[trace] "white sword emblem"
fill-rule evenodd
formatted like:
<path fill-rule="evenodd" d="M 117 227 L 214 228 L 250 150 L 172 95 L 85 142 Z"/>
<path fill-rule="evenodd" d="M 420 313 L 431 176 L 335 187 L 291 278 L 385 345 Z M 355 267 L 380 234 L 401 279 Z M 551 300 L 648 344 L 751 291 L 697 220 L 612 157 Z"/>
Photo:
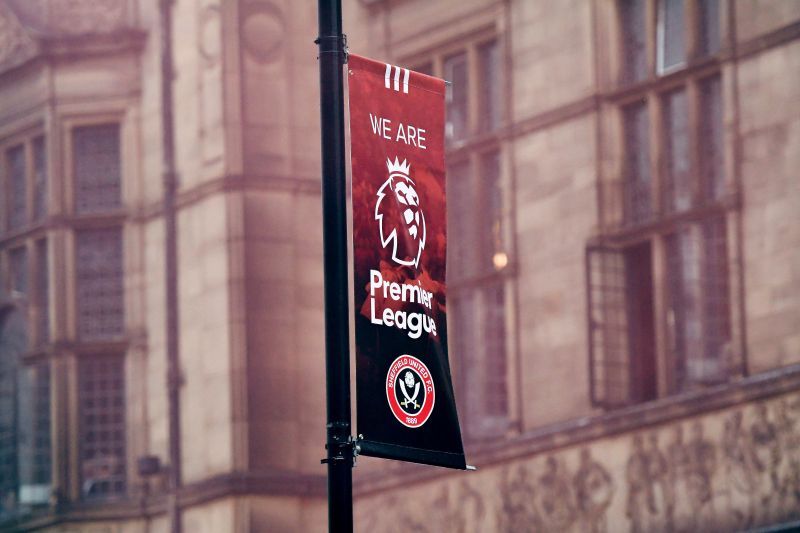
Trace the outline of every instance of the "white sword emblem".
<path fill-rule="evenodd" d="M 405 401 L 400 402 L 404 407 L 408 408 L 409 404 L 413 404 L 414 408 L 419 408 L 419 404 L 415 400 L 419 392 L 420 386 L 420 382 L 415 382 L 414 392 L 412 396 L 409 396 L 406 389 L 405 383 L 403 379 L 399 379 L 401 391 L 404 397 L 405 397 Z"/>

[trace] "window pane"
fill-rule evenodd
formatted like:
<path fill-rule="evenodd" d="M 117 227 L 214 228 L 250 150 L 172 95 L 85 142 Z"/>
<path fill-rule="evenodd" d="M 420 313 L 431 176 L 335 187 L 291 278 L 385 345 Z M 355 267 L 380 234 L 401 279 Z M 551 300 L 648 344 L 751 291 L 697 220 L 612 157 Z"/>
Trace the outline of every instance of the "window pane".
<path fill-rule="evenodd" d="M 700 149 L 700 167 L 704 184 L 704 193 L 707 200 L 723 198 L 725 191 L 725 182 L 723 136 L 723 116 L 720 77 L 713 77 L 702 82 L 700 94 Z"/>
<path fill-rule="evenodd" d="M 97 357 L 81 359 L 79 369 L 79 396 L 81 445 L 80 454 L 81 495 L 87 499 L 101 498 L 124 494 L 126 490 L 125 429 L 125 394 L 124 361 L 123 357 Z"/>
<path fill-rule="evenodd" d="M 624 0 L 620 5 L 623 37 L 624 59 L 624 79 L 628 82 L 634 82 L 644 79 L 647 74 L 646 33 L 646 0 Z"/>
<path fill-rule="evenodd" d="M 41 135 L 35 139 L 33 143 L 34 169 L 35 186 L 34 207 L 34 215 L 37 220 L 42 218 L 46 215 L 47 209 L 47 189 L 48 185 L 47 172 L 47 160 L 45 140 Z"/>
<path fill-rule="evenodd" d="M 705 220 L 702 227 L 704 248 L 703 267 L 704 308 L 704 352 L 706 360 L 710 360 L 705 370 L 707 377 L 723 377 L 726 363 L 731 359 L 731 329 L 729 303 L 729 284 L 728 253 L 726 227 L 724 215 Z"/>
<path fill-rule="evenodd" d="M 47 363 L 41 363 L 21 369 L 20 375 L 18 413 L 19 428 L 18 432 L 19 452 L 19 502 L 25 505 L 40 505 L 49 503 L 51 474 L 51 439 L 50 382 L 50 371 Z"/>
<path fill-rule="evenodd" d="M 684 0 L 662 0 L 659 7 L 658 44 L 659 72 L 664 72 L 673 67 L 683 64 L 685 60 L 685 42 Z"/>
<path fill-rule="evenodd" d="M 699 20 L 699 51 L 701 55 L 711 55 L 719 52 L 721 40 L 720 34 L 720 17 L 719 0 L 698 0 Z"/>
<path fill-rule="evenodd" d="M 729 305 L 729 284 L 728 253 L 725 220 L 723 216 L 717 216 L 679 232 L 668 240 L 668 268 L 670 309 L 668 318 L 673 331 L 673 353 L 677 380 L 675 384 L 677 389 L 685 388 L 692 383 L 714 382 L 726 379 L 728 368 L 732 365 L 730 312 Z"/>
<path fill-rule="evenodd" d="M 508 410 L 508 401 L 507 378 L 505 310 L 505 293 L 502 283 L 498 283 L 484 289 L 485 321 L 485 352 L 481 367 L 483 372 L 475 378 L 484 380 L 485 394 L 485 414 L 491 417 L 505 417 Z"/>
<path fill-rule="evenodd" d="M 24 306 L 16 306 L 13 310 L 5 315 L 0 324 L 0 519 L 13 515 L 19 510 L 19 449 L 21 444 L 19 427 L 20 381 L 23 376 L 20 372 L 20 363 L 28 345 L 28 323 Z M 5 297 L 0 296 L 4 301 Z"/>
<path fill-rule="evenodd" d="M 480 132 L 486 132 L 493 131 L 499 126 L 501 118 L 501 112 L 500 108 L 501 102 L 500 89 L 501 91 L 500 60 L 499 46 L 495 40 L 480 47 L 478 51 L 481 71 L 480 82 Z"/>
<path fill-rule="evenodd" d="M 480 264 L 483 271 L 501 270 L 508 263 L 505 254 L 503 239 L 503 207 L 502 188 L 500 170 L 500 152 L 494 151 L 481 157 L 481 167 L 482 189 L 480 196 L 483 204 L 481 209 L 483 216 L 480 225 L 482 235 Z"/>
<path fill-rule="evenodd" d="M 21 331 L 19 325 L 23 323 L 19 312 L 13 312 L 0 326 L 0 509 L 0 518 L 12 513 L 16 508 L 18 477 L 17 446 L 18 442 L 15 419 L 16 415 L 16 403 L 17 367 L 20 354 L 23 350 L 26 343 L 24 339 L 24 325 Z"/>
<path fill-rule="evenodd" d="M 680 390 L 696 378 L 703 355 L 704 348 L 701 328 L 702 314 L 700 248 L 696 232 L 690 227 L 669 237 L 667 241 L 669 296 L 670 308 L 668 312 L 668 318 L 672 331 L 671 348 L 675 378 L 675 389 Z"/>
<path fill-rule="evenodd" d="M 690 170 L 688 119 L 687 97 L 685 89 L 668 94 L 664 99 L 664 137 L 666 144 L 665 206 L 668 211 L 682 211 L 691 207 L 692 197 Z"/>
<path fill-rule="evenodd" d="M 452 83 L 446 87 L 446 117 L 445 134 L 448 141 L 457 141 L 466 138 L 468 134 L 468 83 L 467 58 L 466 53 L 459 53 L 444 60 L 444 78 Z"/>
<path fill-rule="evenodd" d="M 620 406 L 629 403 L 631 387 L 629 334 L 626 272 L 624 255 L 617 249 L 589 249 L 587 255 L 589 306 L 589 330 L 591 377 L 591 400 L 593 404 L 606 407 Z"/>
<path fill-rule="evenodd" d="M 85 230 L 77 233 L 77 287 L 78 333 L 82 339 L 105 339 L 121 336 L 124 328 L 123 311 L 122 235 L 120 227 L 111 229 Z"/>
<path fill-rule="evenodd" d="M 9 202 L 8 206 L 9 212 L 8 224 L 10 229 L 20 228 L 27 222 L 26 207 L 26 197 L 27 193 L 26 178 L 25 152 L 24 145 L 19 145 L 7 150 L 6 154 L 8 173 L 9 197 Z"/>
<path fill-rule="evenodd" d="M 624 173 L 625 219 L 628 224 L 636 223 L 648 220 L 652 214 L 651 195 L 651 183 L 649 137 L 649 123 L 646 102 L 641 102 L 629 106 L 623 109 L 623 114 L 625 145 L 625 168 Z"/>
<path fill-rule="evenodd" d="M 29 283 L 28 276 L 28 266 L 27 249 L 23 246 L 12 250 L 10 254 L 11 286 L 11 290 L 27 296 Z"/>
<path fill-rule="evenodd" d="M 508 411 L 507 358 L 505 310 L 505 294 L 502 282 L 495 282 L 490 285 L 462 290 L 452 300 L 452 318 L 454 329 L 454 347 L 460 386 L 459 394 L 465 398 L 465 425 L 469 434 L 473 436 L 493 435 L 506 428 Z"/>
<path fill-rule="evenodd" d="M 120 180 L 121 174 L 119 136 L 119 127 L 116 123 L 105 125 L 78 127 L 73 130 L 73 140 L 76 198 L 76 209 L 78 213 L 86 213 L 111 210 L 120 206 Z"/>
<path fill-rule="evenodd" d="M 468 162 L 462 162 L 450 166 L 447 173 L 448 207 L 448 246 L 449 250 L 448 261 L 448 274 L 453 281 L 465 278 L 475 271 L 477 263 L 478 246 L 476 246 L 477 236 L 475 211 L 476 207 L 475 198 L 475 189 L 472 170 Z"/>
<path fill-rule="evenodd" d="M 43 239 L 36 242 L 37 270 L 36 296 L 37 326 L 37 339 L 42 343 L 49 341 L 49 279 L 48 272 L 49 264 L 48 260 L 47 241 Z"/>

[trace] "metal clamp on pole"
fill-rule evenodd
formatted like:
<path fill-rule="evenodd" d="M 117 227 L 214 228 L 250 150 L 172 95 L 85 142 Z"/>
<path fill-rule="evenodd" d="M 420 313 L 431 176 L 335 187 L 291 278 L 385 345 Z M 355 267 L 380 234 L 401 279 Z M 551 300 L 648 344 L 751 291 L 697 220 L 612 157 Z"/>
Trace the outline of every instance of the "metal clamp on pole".
<path fill-rule="evenodd" d="M 355 466 L 355 460 L 361 450 L 358 444 L 359 439 L 363 439 L 363 435 L 354 439 L 351 435 L 347 435 L 346 439 L 343 439 L 341 434 L 335 429 L 348 429 L 347 425 L 339 423 L 332 423 L 327 426 L 331 434 L 331 444 L 326 444 L 325 449 L 330 451 L 328 457 L 320 460 L 320 464 L 327 464 L 331 462 L 345 461 L 352 460 L 352 465 Z"/>
<path fill-rule="evenodd" d="M 313 42 L 319 46 L 319 54 L 328 53 L 342 53 L 342 63 L 346 64 L 348 62 L 349 52 L 349 48 L 347 42 L 347 35 L 342 33 L 341 37 L 337 36 L 320 36 Z"/>

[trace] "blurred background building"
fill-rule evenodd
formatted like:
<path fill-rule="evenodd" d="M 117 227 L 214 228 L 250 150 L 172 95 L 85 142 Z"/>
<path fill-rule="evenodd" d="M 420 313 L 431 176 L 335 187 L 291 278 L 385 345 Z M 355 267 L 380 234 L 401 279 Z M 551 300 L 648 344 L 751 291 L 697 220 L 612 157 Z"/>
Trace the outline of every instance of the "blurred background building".
<path fill-rule="evenodd" d="M 481 469 L 473 474 L 360 457 L 354 475 L 358 531 L 713 531 L 793 524 L 800 518 L 800 2 L 790 0 L 346 0 L 344 25 L 353 51 L 451 80 L 448 101 L 451 356 L 468 458 Z M 167 532 L 166 473 L 169 467 L 164 254 L 163 163 L 159 7 L 157 0 L 0 0 L 0 453 L 0 531 Z M 326 529 L 323 323 L 316 3 L 310 0 L 175 0 L 173 11 L 175 149 L 178 177 L 178 267 L 182 486 L 177 495 L 185 532 L 318 531 Z"/>

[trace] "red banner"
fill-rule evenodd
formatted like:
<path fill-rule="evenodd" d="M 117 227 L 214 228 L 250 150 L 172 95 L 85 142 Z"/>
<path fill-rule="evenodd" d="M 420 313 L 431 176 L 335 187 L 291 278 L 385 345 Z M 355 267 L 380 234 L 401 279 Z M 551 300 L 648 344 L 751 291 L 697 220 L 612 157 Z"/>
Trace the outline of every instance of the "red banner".
<path fill-rule="evenodd" d="M 348 68 L 352 181 L 355 305 L 357 369 L 357 432 L 365 437 L 360 446 L 364 454 L 465 469 L 465 464 L 448 360 L 446 308 L 446 200 L 444 146 L 445 81 L 433 77 L 350 54 Z"/>

